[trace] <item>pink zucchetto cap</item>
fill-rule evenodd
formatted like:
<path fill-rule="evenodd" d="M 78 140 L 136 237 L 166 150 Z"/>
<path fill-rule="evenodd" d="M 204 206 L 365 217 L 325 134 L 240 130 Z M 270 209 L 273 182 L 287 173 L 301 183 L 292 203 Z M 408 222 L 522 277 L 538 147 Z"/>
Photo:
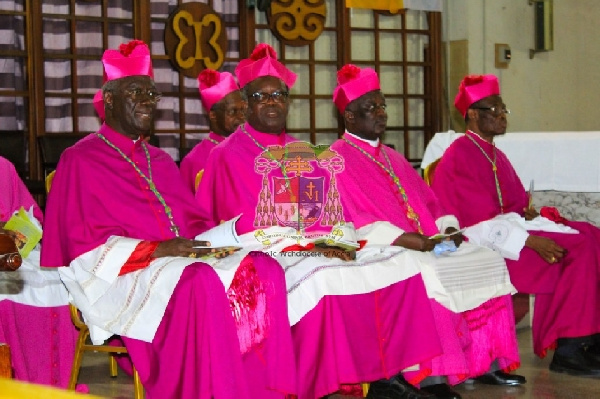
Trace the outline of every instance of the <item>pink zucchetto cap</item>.
<path fill-rule="evenodd" d="M 337 76 L 338 85 L 333 92 L 333 101 L 340 112 L 343 114 L 348 104 L 356 99 L 369 92 L 376 90 L 380 90 L 380 83 L 376 71 L 371 68 L 364 68 L 362 69 L 355 65 L 351 64 L 346 64 L 338 71 Z"/>
<path fill-rule="evenodd" d="M 205 69 L 199 74 L 198 78 L 199 88 L 201 100 L 204 107 L 207 111 L 210 111 L 214 104 L 215 104 L 232 92 L 239 90 L 239 87 L 231 73 L 227 72 L 220 72 L 210 69 Z"/>
<path fill-rule="evenodd" d="M 498 80 L 496 76 L 490 74 L 488 75 L 468 75 L 460 83 L 458 92 L 455 98 L 454 104 L 458 111 L 465 117 L 468 109 L 474 103 L 486 97 L 494 95 L 499 95 L 500 93 Z"/>
<path fill-rule="evenodd" d="M 98 90 L 95 94 L 93 98 L 93 105 L 97 113 L 101 120 L 105 120 L 105 114 L 102 90 Z"/>
<path fill-rule="evenodd" d="M 235 70 L 235 74 L 237 77 L 241 88 L 250 82 L 260 77 L 267 76 L 272 76 L 280 79 L 291 89 L 296 80 L 297 75 L 277 60 L 277 54 L 271 46 L 262 42 L 256 46 L 249 58 L 240 61 Z"/>
<path fill-rule="evenodd" d="M 133 40 L 125 44 L 121 44 L 118 51 L 110 49 L 105 51 L 102 57 L 102 61 L 104 68 L 104 83 L 112 80 L 132 76 L 143 75 L 153 78 L 153 72 L 151 58 L 149 48 L 143 41 L 137 40 Z"/>

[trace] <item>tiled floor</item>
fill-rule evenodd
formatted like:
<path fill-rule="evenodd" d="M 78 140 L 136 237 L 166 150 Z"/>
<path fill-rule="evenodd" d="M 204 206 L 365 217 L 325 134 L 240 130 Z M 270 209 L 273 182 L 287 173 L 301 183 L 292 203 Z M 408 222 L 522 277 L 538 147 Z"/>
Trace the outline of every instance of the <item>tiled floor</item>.
<path fill-rule="evenodd" d="M 518 372 L 526 377 L 529 382 L 521 387 L 500 387 L 475 384 L 462 384 L 454 388 L 466 399 L 569 399 L 573 398 L 582 399 L 600 398 L 600 379 L 575 377 L 553 373 L 547 369 L 551 358 L 540 359 L 533 355 L 531 340 L 531 329 L 522 327 L 518 332 L 522 365 Z M 110 398 L 128 399 L 133 397 L 133 383 L 131 378 L 122 373 L 115 379 L 110 378 L 108 372 L 108 361 L 105 354 L 86 354 L 80 376 L 80 382 L 89 385 L 90 393 Z"/>

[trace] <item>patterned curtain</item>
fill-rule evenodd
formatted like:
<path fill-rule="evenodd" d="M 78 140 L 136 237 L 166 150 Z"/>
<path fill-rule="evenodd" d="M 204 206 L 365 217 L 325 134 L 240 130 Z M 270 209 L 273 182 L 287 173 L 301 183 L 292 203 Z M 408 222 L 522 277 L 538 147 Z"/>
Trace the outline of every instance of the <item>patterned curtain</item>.
<path fill-rule="evenodd" d="M 207 133 L 189 133 L 185 135 L 185 148 L 191 148 L 208 134 L 208 122 L 199 98 L 198 83 L 196 79 L 184 77 L 182 87 L 180 87 L 180 74 L 173 67 L 168 59 L 153 59 L 155 79 L 158 89 L 164 93 L 175 93 L 184 92 L 189 94 L 182 103 L 178 97 L 164 96 L 158 106 L 159 111 L 156 123 L 156 130 L 161 132 L 158 136 L 161 148 L 166 151 L 176 160 L 180 160 L 179 147 L 180 134 L 170 134 L 162 132 L 179 129 L 196 131 L 203 130 Z M 239 60 L 239 27 L 238 2 L 230 0 L 203 0 L 202 3 L 210 4 L 221 17 L 225 24 L 231 24 L 236 26 L 227 26 L 228 50 L 225 56 L 226 60 L 220 71 L 233 71 Z M 178 0 L 151 0 L 151 20 L 161 22 L 152 22 L 152 36 L 151 51 L 154 56 L 162 56 L 166 54 L 163 38 L 165 25 L 163 21 L 174 11 L 178 4 Z"/>
<path fill-rule="evenodd" d="M 132 8 L 132 1 L 108 1 L 107 15 L 102 15 L 102 2 L 76 1 L 74 11 L 67 0 L 43 0 L 42 6 L 43 20 L 42 25 L 43 33 L 45 105 L 46 118 L 45 127 L 47 133 L 60 132 L 93 132 L 99 128 L 100 122 L 92 104 L 92 95 L 102 86 L 102 67 L 100 59 L 104 49 L 104 37 L 106 37 L 108 47 L 113 48 L 124 42 L 133 39 Z M 71 37 L 71 23 L 67 16 L 75 14 L 75 36 Z M 108 32 L 104 33 L 103 17 L 111 17 L 111 22 L 107 24 Z M 79 19 L 79 17 L 96 17 L 96 20 Z M 69 93 L 74 96 L 64 96 Z M 76 59 L 71 61 L 71 56 Z"/>
<path fill-rule="evenodd" d="M 25 21 L 23 16 L 3 15 L 0 18 L 0 49 L 7 52 L 22 53 L 26 53 L 25 38 Z M 27 83 L 24 78 L 25 74 L 26 60 L 26 56 L 16 56 L 12 57 L 4 57 L 0 58 L 0 90 L 7 91 L 23 92 L 27 90 Z M 0 130 L 27 130 L 26 109 L 26 105 L 25 97 L 21 96 L 0 96 Z M 24 0 L 11 1 L 0 0 L 0 10 L 22 12 L 24 11 Z"/>

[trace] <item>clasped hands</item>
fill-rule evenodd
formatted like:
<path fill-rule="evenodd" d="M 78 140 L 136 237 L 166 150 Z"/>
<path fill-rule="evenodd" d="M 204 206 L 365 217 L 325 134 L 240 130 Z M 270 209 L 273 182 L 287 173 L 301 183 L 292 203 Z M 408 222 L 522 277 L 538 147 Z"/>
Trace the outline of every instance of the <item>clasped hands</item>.
<path fill-rule="evenodd" d="M 199 241 L 178 237 L 176 238 L 160 242 L 153 253 L 153 258 L 168 257 L 186 257 L 195 258 L 200 257 L 214 253 L 216 258 L 223 258 L 235 253 L 234 249 L 226 251 L 218 250 L 222 248 L 210 247 L 210 242 L 206 241 Z M 198 247 L 209 247 L 207 248 L 196 248 Z"/>

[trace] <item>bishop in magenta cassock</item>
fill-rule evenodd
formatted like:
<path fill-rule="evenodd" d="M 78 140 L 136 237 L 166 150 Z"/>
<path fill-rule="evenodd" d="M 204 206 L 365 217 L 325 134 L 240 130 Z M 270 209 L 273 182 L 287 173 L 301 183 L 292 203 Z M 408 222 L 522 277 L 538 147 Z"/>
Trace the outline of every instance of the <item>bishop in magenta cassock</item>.
<path fill-rule="evenodd" d="M 304 143 L 295 147 L 296 140 L 284 131 L 289 102 L 289 92 L 297 76 L 277 60 L 275 52 L 269 45 L 259 44 L 249 59 L 242 60 L 236 70 L 237 77 L 248 98 L 247 121 L 225 141 L 211 151 L 196 197 L 198 205 L 214 224 L 241 214 L 236 226 L 240 234 L 275 225 L 290 225 L 307 234 L 324 229 L 342 221 L 335 181 L 331 176 L 340 170 L 339 157 Z M 442 353 L 434 320 L 421 276 L 417 275 L 377 290 L 357 295 L 331 295 L 323 297 L 292 329 L 296 355 L 299 399 L 318 398 L 348 387 L 345 385 L 392 378 L 406 367 L 424 363 Z M 299 192 L 315 193 L 314 186 L 320 186 L 319 192 L 328 191 L 323 197 L 313 195 L 314 202 L 299 203 Z M 426 397 L 401 381 L 389 381 L 403 392 L 416 394 L 415 398 Z M 421 367 L 412 377 L 418 381 L 432 370 Z M 307 154 L 320 154 L 309 163 Z M 317 164 L 324 165 L 324 170 L 318 171 Z M 408 302 L 412 306 L 397 306 Z M 316 272 L 311 278 L 320 278 Z"/>
<path fill-rule="evenodd" d="M 455 328 L 446 329 L 439 327 L 444 353 L 431 361 L 432 376 L 446 376 L 451 385 L 462 381 L 461 372 L 466 377 L 477 377 L 482 382 L 514 385 L 525 382 L 522 377 L 505 373 L 520 366 L 510 294 L 512 288 L 504 263 L 498 255 L 487 249 L 463 243 L 453 257 L 435 256 L 430 253 L 432 242 L 426 237 L 455 230 L 458 226 L 455 218 L 444 211 L 431 190 L 402 155 L 381 143 L 381 136 L 385 131 L 387 120 L 385 102 L 376 72 L 369 68 L 361 69 L 349 63 L 338 72 L 338 85 L 334 92 L 334 102 L 346 121 L 346 131 L 343 137 L 330 147 L 345 159 L 345 169 L 336 178 L 346 221 L 352 221 L 357 228 L 379 220 L 388 221 L 405 232 L 400 237 L 390 237 L 390 244 L 423 251 L 423 256 L 439 266 L 434 268 L 440 283 L 456 285 L 453 289 L 469 287 L 457 301 L 470 301 L 469 305 L 457 308 L 463 312 L 451 312 L 432 299 L 432 306 L 437 320 L 446 320 L 454 327 L 463 324 L 470 341 L 466 346 L 460 336 L 465 332 Z M 439 378 L 432 378 L 422 384 L 434 383 L 432 389 L 425 386 L 425 390 L 453 392 L 441 383 Z M 485 269 L 489 274 L 483 279 L 479 278 Z M 495 265 L 486 270 L 484 266 L 490 262 Z M 430 288 L 429 280 L 425 279 L 426 285 Z"/>
<path fill-rule="evenodd" d="M 542 357 L 558 345 L 550 366 L 551 370 L 578 375 L 600 375 L 600 348 L 598 338 L 600 331 L 600 292 L 599 277 L 600 270 L 599 229 L 587 223 L 556 219 L 567 226 L 554 223 L 544 232 L 535 227 L 525 228 L 514 227 L 513 235 L 516 249 L 497 248 L 516 254 L 506 260 L 513 284 L 520 292 L 536 294 L 532 329 L 535 353 Z M 514 215 L 522 224 L 533 223 L 540 226 L 544 220 L 531 205 L 530 198 L 506 155 L 494 145 L 494 137 L 506 133 L 508 111 L 500 95 L 498 80 L 494 75 L 476 75 L 463 78 L 454 104 L 465 118 L 467 125 L 466 135 L 456 140 L 444 153 L 433 175 L 432 188 L 445 207 L 457 216 L 462 225 L 471 226 L 490 220 L 506 219 Z M 569 230 L 578 234 L 559 233 L 562 230 Z"/>
<path fill-rule="evenodd" d="M 120 51 L 107 50 L 102 57 L 106 84 L 102 87 L 106 121 L 97 132 L 86 137 L 63 153 L 49 194 L 42 264 L 48 267 L 59 267 L 62 278 L 90 329 L 93 343 L 100 343 L 116 334 L 120 335 L 139 374 L 148 398 L 282 398 L 295 392 L 295 368 L 289 323 L 287 318 L 284 277 L 279 265 L 267 257 L 248 255 L 229 279 L 196 258 L 211 250 L 195 248 L 206 243 L 192 239 L 207 227 L 197 212 L 193 196 L 181 179 L 178 168 L 167 153 L 146 143 L 144 139 L 150 132 L 160 94 L 155 87 L 149 50 L 143 42 L 133 41 L 120 47 Z"/>
<path fill-rule="evenodd" d="M 195 194 L 209 154 L 212 149 L 235 131 L 240 124 L 244 122 L 245 116 L 246 103 L 243 99 L 237 83 L 230 72 L 220 72 L 210 69 L 204 69 L 198 77 L 200 97 L 203 107 L 207 113 L 210 131 L 208 137 L 204 139 L 191 150 L 181 161 L 180 169 L 183 180 Z"/>

